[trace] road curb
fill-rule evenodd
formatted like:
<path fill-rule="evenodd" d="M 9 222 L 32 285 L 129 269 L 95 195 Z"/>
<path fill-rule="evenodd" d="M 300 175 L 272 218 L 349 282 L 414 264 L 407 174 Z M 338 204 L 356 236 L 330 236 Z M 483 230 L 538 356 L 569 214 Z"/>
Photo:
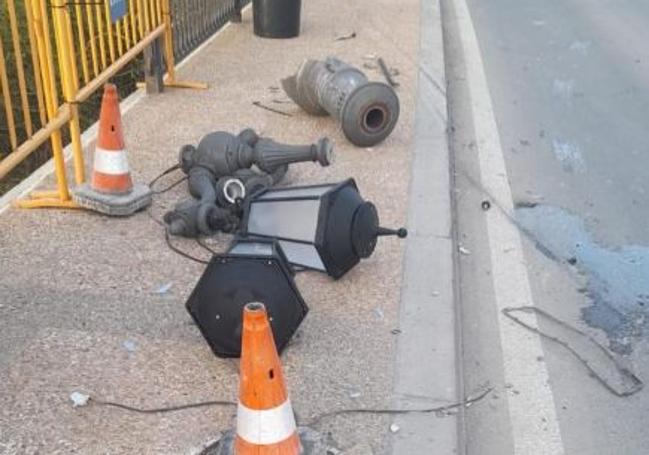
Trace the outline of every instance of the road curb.
<path fill-rule="evenodd" d="M 453 250 L 449 161 L 449 147 L 447 137 L 447 111 L 444 51 L 440 5 L 439 1 L 421 1 L 419 66 L 414 145 L 410 188 L 408 225 L 410 233 L 405 251 L 400 314 L 400 330 L 395 368 L 394 406 L 401 408 L 427 408 L 458 401 L 457 387 L 454 288 L 454 254 Z M 399 428 L 392 439 L 391 451 L 394 455 L 416 453 L 455 453 L 458 442 L 456 416 L 439 417 L 432 413 L 412 413 L 397 417 L 394 422 Z"/>

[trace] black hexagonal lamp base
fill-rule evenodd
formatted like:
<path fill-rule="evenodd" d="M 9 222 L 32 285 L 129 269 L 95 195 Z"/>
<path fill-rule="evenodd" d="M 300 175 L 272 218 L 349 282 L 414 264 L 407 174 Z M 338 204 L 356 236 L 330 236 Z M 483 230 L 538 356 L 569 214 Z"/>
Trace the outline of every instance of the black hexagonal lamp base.
<path fill-rule="evenodd" d="M 261 302 L 266 306 L 277 349 L 281 352 L 293 335 L 309 310 L 295 285 L 292 270 L 277 241 L 261 240 L 242 240 L 235 244 L 227 254 L 214 256 L 186 303 L 187 308 L 215 355 L 219 357 L 239 357 L 241 348 L 242 314 L 244 305 L 251 302 Z"/>

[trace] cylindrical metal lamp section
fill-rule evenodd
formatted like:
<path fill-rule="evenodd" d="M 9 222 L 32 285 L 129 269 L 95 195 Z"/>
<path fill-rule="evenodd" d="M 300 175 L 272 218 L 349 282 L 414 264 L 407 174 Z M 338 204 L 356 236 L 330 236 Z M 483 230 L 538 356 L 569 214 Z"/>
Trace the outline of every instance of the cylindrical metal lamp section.
<path fill-rule="evenodd" d="M 347 139 L 355 145 L 367 147 L 380 143 L 393 131 L 399 116 L 399 100 L 393 88 L 386 84 L 378 82 L 370 82 L 362 71 L 335 58 L 330 57 L 324 61 L 306 60 L 296 74 L 283 80 L 282 84 L 288 96 L 306 111 L 314 115 L 323 115 L 328 114 L 340 121 L 342 129 Z"/>
<path fill-rule="evenodd" d="M 253 0 L 253 15 L 254 31 L 255 35 L 266 38 L 290 38 L 297 37 L 300 32 L 301 0 Z"/>

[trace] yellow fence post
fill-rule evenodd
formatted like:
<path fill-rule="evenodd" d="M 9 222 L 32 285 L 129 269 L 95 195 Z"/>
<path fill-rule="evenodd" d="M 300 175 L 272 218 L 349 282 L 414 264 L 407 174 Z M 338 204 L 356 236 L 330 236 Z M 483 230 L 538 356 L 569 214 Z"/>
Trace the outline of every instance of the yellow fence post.
<path fill-rule="evenodd" d="M 31 137 L 33 134 L 33 128 L 31 116 L 29 109 L 27 90 L 23 63 L 22 50 L 20 42 L 20 38 L 14 0 L 7 0 L 7 6 L 12 37 L 12 41 L 14 50 L 14 56 L 16 64 L 16 68 L 18 79 L 22 111 L 27 137 Z"/>
<path fill-rule="evenodd" d="M 168 76 L 171 81 L 175 80 L 175 65 L 173 45 L 172 24 L 170 0 L 162 0 L 162 13 L 165 26 L 165 55 L 167 66 L 167 70 Z"/>
<path fill-rule="evenodd" d="M 11 91 L 8 80 L 7 75 L 3 45 L 1 37 L 0 38 L 0 94 L 2 94 L 5 111 L 6 119 L 8 125 L 10 142 L 13 149 L 17 148 L 17 140 L 14 115 L 13 112 L 13 106 L 11 100 Z"/>
<path fill-rule="evenodd" d="M 33 21 L 33 27 L 41 73 L 44 96 L 48 121 L 52 122 L 58 120 L 61 115 L 58 111 L 58 102 L 56 92 L 56 84 L 53 69 L 53 58 L 49 32 L 46 0 L 26 0 L 26 7 L 31 8 L 31 17 Z M 15 205 L 22 208 L 51 207 L 64 207 L 73 208 L 77 206 L 71 199 L 67 183 L 61 133 L 59 128 L 52 128 L 51 133 L 51 144 L 58 190 L 53 192 L 32 193 L 32 199 L 17 201 Z"/>
<path fill-rule="evenodd" d="M 165 27 L 164 39 L 165 43 L 165 56 L 167 67 L 167 78 L 165 81 L 165 86 L 180 88 L 203 89 L 207 89 L 208 87 L 207 83 L 192 81 L 181 81 L 176 79 L 174 54 L 173 45 L 173 41 L 172 18 L 171 13 L 170 0 L 162 0 L 162 15 Z"/>
<path fill-rule="evenodd" d="M 70 34 L 71 28 L 71 21 L 68 9 L 67 0 L 51 0 L 55 34 L 57 46 L 60 76 L 65 100 L 69 104 L 71 117 L 69 124 L 72 147 L 75 178 L 77 186 L 85 182 L 85 171 L 78 111 L 78 107 L 75 101 L 77 92 L 78 83 L 74 51 Z"/>

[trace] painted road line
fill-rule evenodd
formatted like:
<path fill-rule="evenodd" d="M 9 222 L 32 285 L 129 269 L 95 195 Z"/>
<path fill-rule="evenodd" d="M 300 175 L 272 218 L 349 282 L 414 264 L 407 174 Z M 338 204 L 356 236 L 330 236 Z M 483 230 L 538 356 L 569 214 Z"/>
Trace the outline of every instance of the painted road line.
<path fill-rule="evenodd" d="M 565 454 L 553 396 L 545 363 L 536 360 L 543 357 L 543 347 L 539 335 L 522 331 L 502 314 L 502 309 L 509 306 L 534 305 L 520 235 L 515 225 L 510 222 L 509 215 L 513 213 L 513 202 L 505 162 L 479 46 L 466 0 L 453 0 L 459 29 L 474 127 L 482 185 L 502 209 L 485 212 L 491 259 L 491 267 L 504 367 L 504 376 L 507 383 L 512 384 L 519 393 L 506 393 L 511 424 L 515 455 L 560 455 Z M 537 322 L 533 315 L 525 321 L 536 328 Z"/>

